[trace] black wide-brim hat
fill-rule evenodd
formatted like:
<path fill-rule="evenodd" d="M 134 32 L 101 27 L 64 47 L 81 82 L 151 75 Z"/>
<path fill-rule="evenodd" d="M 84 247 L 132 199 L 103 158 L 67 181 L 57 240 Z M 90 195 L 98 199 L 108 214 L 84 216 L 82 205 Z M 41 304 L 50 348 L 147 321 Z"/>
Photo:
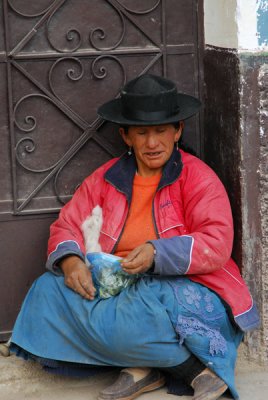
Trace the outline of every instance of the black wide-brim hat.
<path fill-rule="evenodd" d="M 186 119 L 196 114 L 199 110 L 201 106 L 201 102 L 196 98 L 192 96 L 177 92 L 176 86 L 172 81 L 162 77 L 150 74 L 144 74 L 128 82 L 121 91 L 119 98 L 111 100 L 104 104 L 98 109 L 98 114 L 104 119 L 122 125 L 132 126 L 139 125 L 143 126 L 148 125 L 158 125 L 178 122 Z"/>

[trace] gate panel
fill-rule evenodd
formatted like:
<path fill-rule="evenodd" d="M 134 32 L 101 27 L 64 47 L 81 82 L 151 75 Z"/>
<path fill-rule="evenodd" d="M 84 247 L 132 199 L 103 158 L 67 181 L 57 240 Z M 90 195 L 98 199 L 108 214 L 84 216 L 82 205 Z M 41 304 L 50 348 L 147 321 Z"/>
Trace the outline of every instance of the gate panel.
<path fill-rule="evenodd" d="M 121 155 L 125 148 L 115 125 L 101 120 L 96 113 L 97 107 L 107 100 L 117 96 L 125 82 L 141 74 L 148 72 L 166 76 L 174 80 L 181 91 L 201 97 L 200 84 L 202 80 L 201 62 L 203 41 L 202 1 L 194 0 L 85 0 L 2 0 L 0 14 L 3 22 L 0 26 L 0 73 L 3 78 L 0 83 L 1 118 L 0 205 L 1 248 L 4 260 L 0 267 L 1 278 L 0 287 L 1 304 L 8 304 L 8 308 L 2 308 L 0 315 L 0 331 L 3 339 L 11 329 L 23 297 L 33 279 L 43 272 L 49 224 L 53 221 L 62 205 L 69 200 L 77 187 L 85 177 L 100 165 L 112 157 Z M 200 116 L 186 123 L 185 141 L 200 156 L 202 148 Z"/>

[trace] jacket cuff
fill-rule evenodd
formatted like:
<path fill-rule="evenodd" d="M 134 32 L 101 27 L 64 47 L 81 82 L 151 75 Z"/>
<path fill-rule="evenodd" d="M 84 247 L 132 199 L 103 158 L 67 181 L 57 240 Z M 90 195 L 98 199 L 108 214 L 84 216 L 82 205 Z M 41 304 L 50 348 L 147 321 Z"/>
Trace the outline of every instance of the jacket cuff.
<path fill-rule="evenodd" d="M 192 254 L 192 250 L 194 241 L 193 237 L 189 236 L 177 236 L 167 239 L 161 239 L 149 241 L 155 248 L 156 252 L 154 259 L 154 269 L 153 273 L 160 275 L 183 275 L 187 273 L 190 267 Z"/>
<path fill-rule="evenodd" d="M 234 318 L 235 321 L 242 331 L 248 331 L 259 328 L 261 324 L 261 323 L 259 315 L 257 308 L 255 304 L 253 304 L 251 308 L 244 313 L 236 316 Z"/>
<path fill-rule="evenodd" d="M 61 269 L 57 264 L 58 264 L 60 260 L 67 256 L 71 255 L 75 255 L 79 257 L 84 261 L 85 257 L 80 248 L 77 242 L 71 240 L 67 240 L 58 244 L 55 250 L 49 254 L 46 264 L 46 268 L 50 271 L 54 273 L 56 275 L 63 275 L 63 273 Z"/>

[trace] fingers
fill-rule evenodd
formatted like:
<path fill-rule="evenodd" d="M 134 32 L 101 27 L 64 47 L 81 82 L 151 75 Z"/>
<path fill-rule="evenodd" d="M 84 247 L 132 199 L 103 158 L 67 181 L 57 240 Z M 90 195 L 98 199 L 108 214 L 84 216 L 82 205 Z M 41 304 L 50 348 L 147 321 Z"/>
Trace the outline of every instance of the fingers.
<path fill-rule="evenodd" d="M 128 263 L 133 261 L 134 262 L 137 257 L 138 257 L 142 250 L 142 246 L 138 246 L 138 247 L 134 249 L 124 258 L 123 263 L 127 262 Z"/>
<path fill-rule="evenodd" d="M 77 281 L 73 286 L 73 287 L 68 286 L 71 288 L 71 289 L 83 297 L 87 299 L 91 299 L 91 297 L 83 287 L 80 282 Z"/>
<path fill-rule="evenodd" d="M 71 289 L 86 299 L 90 300 L 94 300 L 96 290 L 93 285 L 92 281 L 88 280 L 85 280 L 85 277 L 77 276 L 73 277 L 65 280 L 65 284 Z"/>
<path fill-rule="evenodd" d="M 94 286 L 92 281 L 91 274 L 89 274 L 86 278 L 82 276 L 79 276 L 79 283 L 80 285 L 78 293 L 82 296 L 90 300 L 93 300 L 95 296 L 96 292 L 96 290 Z"/>
<path fill-rule="evenodd" d="M 150 243 L 146 243 L 146 244 L 139 246 L 129 253 L 127 257 L 122 261 L 121 265 L 123 270 L 128 273 L 131 274 L 143 273 L 147 271 L 151 266 L 153 262 L 154 258 L 154 248 Z"/>
<path fill-rule="evenodd" d="M 93 300 L 95 296 L 96 290 L 93 284 L 92 280 L 91 273 L 80 259 L 80 262 L 73 265 L 69 269 L 65 268 L 64 274 L 65 278 L 65 284 L 71 289 L 85 298 L 89 300 Z"/>
<path fill-rule="evenodd" d="M 131 266 L 127 266 L 123 268 L 123 271 L 131 275 L 134 274 L 132 275 L 144 273 L 150 268 L 148 267 L 149 268 L 142 266 L 144 265 L 139 265 L 139 266 L 135 268 Z"/>

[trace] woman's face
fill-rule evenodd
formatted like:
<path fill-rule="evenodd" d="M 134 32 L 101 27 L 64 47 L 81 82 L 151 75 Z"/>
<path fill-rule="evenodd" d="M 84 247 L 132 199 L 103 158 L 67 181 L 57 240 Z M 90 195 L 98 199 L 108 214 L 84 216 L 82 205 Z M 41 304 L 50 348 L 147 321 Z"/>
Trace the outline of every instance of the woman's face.
<path fill-rule="evenodd" d="M 172 123 L 167 125 L 145 126 L 129 126 L 127 134 L 123 128 L 120 128 L 120 132 L 125 142 L 128 146 L 133 148 L 136 158 L 138 166 L 138 173 L 142 176 L 150 176 L 155 175 L 161 172 L 163 167 L 170 157 L 174 147 L 174 143 L 178 141 L 182 132 L 182 123 L 177 130 Z"/>

